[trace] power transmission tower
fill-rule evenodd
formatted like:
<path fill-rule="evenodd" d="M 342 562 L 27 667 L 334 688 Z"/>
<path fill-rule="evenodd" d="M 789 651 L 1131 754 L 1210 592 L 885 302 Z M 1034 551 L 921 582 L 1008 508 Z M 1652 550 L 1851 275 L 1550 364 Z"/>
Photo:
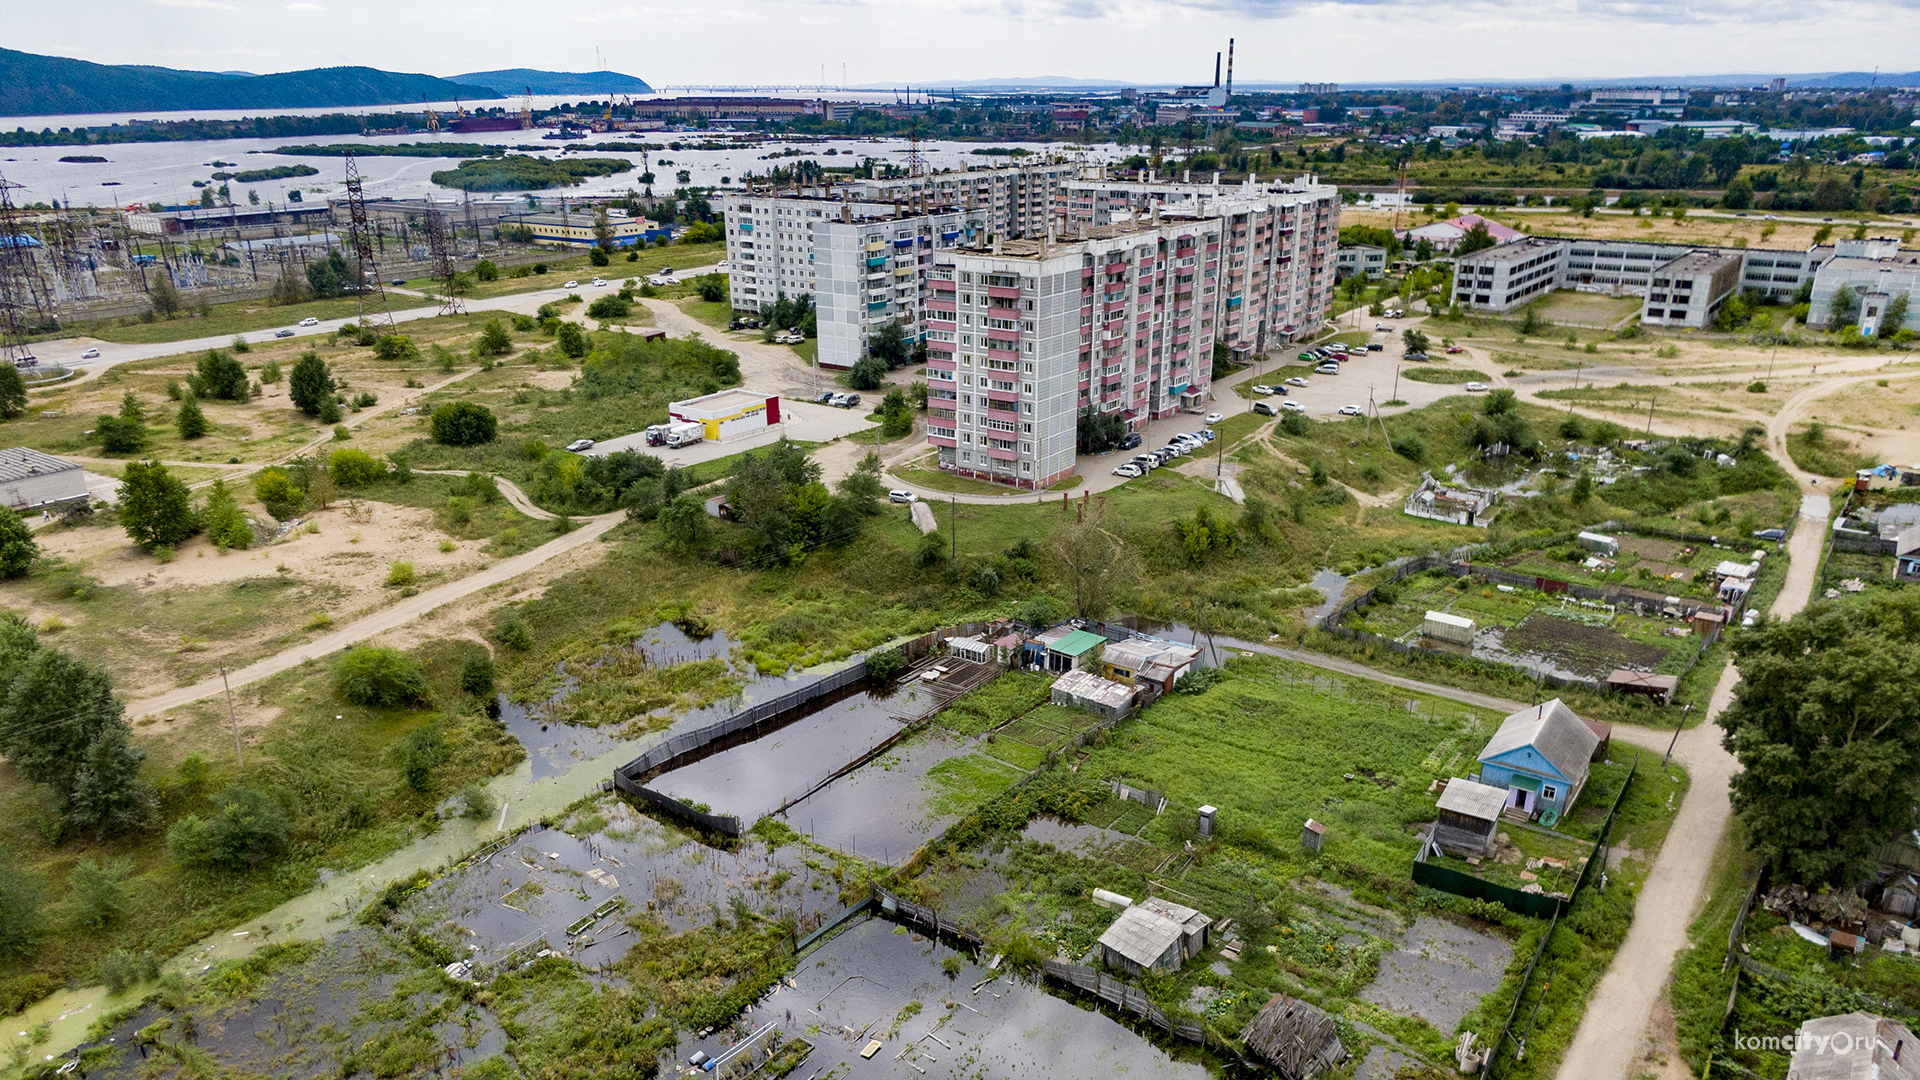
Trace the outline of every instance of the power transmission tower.
<path fill-rule="evenodd" d="M 356 296 L 360 302 L 358 324 L 363 330 L 367 328 L 369 318 L 377 319 L 384 328 L 391 330 L 393 324 L 384 290 L 380 280 L 364 198 L 362 181 L 355 156 L 350 152 L 343 155 L 350 220 L 350 244 L 355 254 Z M 374 296 L 373 311 L 370 316 L 368 298 L 369 292 Z"/>
<path fill-rule="evenodd" d="M 13 184 L 0 175 L 0 363 L 27 363 L 25 358 L 33 354 L 27 339 L 35 327 L 50 315 L 46 287 L 33 251 L 37 244 L 23 229 L 11 197 L 11 190 L 22 185 Z"/>
<path fill-rule="evenodd" d="M 441 304 L 439 314 L 444 315 L 464 313 L 464 306 L 457 293 L 457 274 L 454 261 L 454 244 L 445 215 L 436 207 L 430 207 L 426 215 L 430 248 L 435 274 L 441 282 Z"/>

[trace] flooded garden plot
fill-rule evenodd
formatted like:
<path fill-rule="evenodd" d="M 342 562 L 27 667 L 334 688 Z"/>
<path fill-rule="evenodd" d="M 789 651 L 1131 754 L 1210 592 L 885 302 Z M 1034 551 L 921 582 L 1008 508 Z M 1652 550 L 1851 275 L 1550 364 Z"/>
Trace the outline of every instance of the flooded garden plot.
<path fill-rule="evenodd" d="M 1640 615 L 1622 605 L 1611 605 L 1520 586 L 1498 586 L 1438 570 L 1410 577 L 1376 595 L 1375 602 L 1356 614 L 1348 623 L 1354 629 L 1428 649 L 1462 654 L 1518 667 L 1526 671 L 1580 679 L 1602 679 L 1616 668 L 1674 674 L 1685 670 L 1699 650 L 1700 640 L 1681 619 Z M 1458 644 L 1422 634 L 1426 612 L 1436 611 L 1470 619 L 1475 623 L 1471 644 Z"/>

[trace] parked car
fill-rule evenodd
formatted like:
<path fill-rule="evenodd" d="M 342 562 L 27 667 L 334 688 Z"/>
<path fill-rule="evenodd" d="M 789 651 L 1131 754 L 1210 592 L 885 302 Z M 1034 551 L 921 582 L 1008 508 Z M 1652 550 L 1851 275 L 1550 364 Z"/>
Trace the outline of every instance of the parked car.
<path fill-rule="evenodd" d="M 1385 347 L 1384 343 L 1373 342 L 1366 345 L 1366 350 L 1370 352 L 1380 352 L 1384 351 Z"/>
<path fill-rule="evenodd" d="M 1251 391 L 1256 394 L 1264 396 L 1270 396 L 1281 392 L 1278 388 L 1265 384 L 1256 384 L 1251 387 Z"/>
<path fill-rule="evenodd" d="M 579 453 L 588 449 L 595 445 L 595 440 L 582 438 L 574 441 L 568 444 L 565 448 L 568 452 Z"/>
<path fill-rule="evenodd" d="M 821 393 L 813 399 L 815 403 L 824 404 L 833 404 L 835 398 L 840 396 L 837 392 L 826 391 Z"/>
<path fill-rule="evenodd" d="M 1456 345 L 1451 345 L 1446 347 L 1446 353 L 1451 355 L 1464 353 L 1465 351 L 1463 347 Z"/>
<path fill-rule="evenodd" d="M 311 327 L 319 325 L 319 320 L 315 317 L 308 317 L 299 321 L 298 326 L 305 327 Z"/>
<path fill-rule="evenodd" d="M 1224 418 L 1223 414 L 1216 412 L 1206 414 L 1205 422 L 1210 425 L 1221 422 Z"/>
<path fill-rule="evenodd" d="M 675 274 L 675 269 L 670 266 L 663 266 L 659 272 L 662 276 L 672 279 Z"/>
<path fill-rule="evenodd" d="M 296 332 L 292 329 L 284 329 L 276 331 L 274 336 L 277 338 L 290 338 L 296 336 Z"/>
<path fill-rule="evenodd" d="M 672 283 L 666 276 L 658 274 L 649 276 L 647 280 L 649 284 L 658 287 L 662 287 Z"/>
<path fill-rule="evenodd" d="M 1214 441 L 1218 437 L 1217 433 L 1209 429 L 1203 429 L 1196 432 L 1190 433 L 1206 442 Z"/>
<path fill-rule="evenodd" d="M 851 408 L 857 406 L 861 403 L 861 396 L 857 393 L 849 393 L 845 395 L 842 403 L 843 407 Z"/>
<path fill-rule="evenodd" d="M 1294 376 L 1285 380 L 1286 385 L 1305 388 L 1310 384 L 1302 377 Z"/>
<path fill-rule="evenodd" d="M 1776 528 L 1757 530 L 1752 534 L 1754 538 L 1774 542 L 1780 542 L 1786 539 L 1786 531 Z"/>
<path fill-rule="evenodd" d="M 734 319 L 729 324 L 729 330 L 752 330 L 761 328 L 761 321 L 756 318 L 743 317 Z"/>
<path fill-rule="evenodd" d="M 1409 361 L 1416 362 L 1423 362 L 1429 359 L 1428 353 L 1416 351 L 1406 353 L 1404 358 Z"/>
<path fill-rule="evenodd" d="M 1487 384 L 1475 381 L 1466 383 L 1464 387 L 1465 391 L 1469 393 L 1474 393 L 1487 392 L 1490 388 Z"/>
<path fill-rule="evenodd" d="M 390 284 L 397 287 L 406 285 L 406 279 L 402 278 L 396 278 L 391 280 Z"/>
<path fill-rule="evenodd" d="M 1352 416 L 1361 416 L 1363 412 L 1362 408 L 1356 404 L 1349 404 L 1342 407 L 1338 410 L 1341 415 Z"/>
<path fill-rule="evenodd" d="M 1338 364 L 1330 362 L 1316 367 L 1315 373 L 1325 375 L 1338 375 L 1340 371 Z"/>
<path fill-rule="evenodd" d="M 1281 408 L 1286 411 L 1304 413 L 1307 411 L 1305 406 L 1298 402 L 1294 401 L 1286 401 L 1281 403 Z"/>
<path fill-rule="evenodd" d="M 730 269 L 730 264 L 728 260 L 722 259 L 714 266 L 714 271 L 720 273 L 728 273 Z"/>
<path fill-rule="evenodd" d="M 98 358 L 101 354 L 97 348 L 90 348 L 81 353 L 81 359 L 87 359 Z"/>
<path fill-rule="evenodd" d="M 1278 416 L 1278 411 L 1272 403 L 1264 401 L 1254 402 L 1253 411 L 1257 414 L 1267 416 Z"/>
<path fill-rule="evenodd" d="M 913 503 L 918 501 L 918 497 L 914 492 L 896 489 L 889 492 L 889 498 L 892 503 Z"/>
<path fill-rule="evenodd" d="M 1296 355 L 1296 359 L 1303 362 L 1313 362 L 1319 359 L 1316 353 L 1311 351 L 1304 351 Z"/>
<path fill-rule="evenodd" d="M 1385 332 L 1391 330 L 1385 323 L 1376 323 L 1374 330 L 1377 332 Z"/>
<path fill-rule="evenodd" d="M 1129 432 L 1121 441 L 1119 445 L 1119 449 L 1124 450 L 1130 450 L 1138 448 L 1142 443 L 1143 440 L 1141 434 L 1137 432 Z"/>
<path fill-rule="evenodd" d="M 575 280 L 569 280 L 563 284 L 563 288 L 570 289 L 574 289 L 578 288 L 578 282 Z"/>
<path fill-rule="evenodd" d="M 1124 463 L 1112 470 L 1114 475 L 1130 479 L 1143 475 L 1142 469 L 1137 465 L 1130 463 Z"/>
<path fill-rule="evenodd" d="M 837 407 L 845 407 L 847 403 L 847 395 L 842 392 L 835 392 L 827 395 L 826 403 Z"/>

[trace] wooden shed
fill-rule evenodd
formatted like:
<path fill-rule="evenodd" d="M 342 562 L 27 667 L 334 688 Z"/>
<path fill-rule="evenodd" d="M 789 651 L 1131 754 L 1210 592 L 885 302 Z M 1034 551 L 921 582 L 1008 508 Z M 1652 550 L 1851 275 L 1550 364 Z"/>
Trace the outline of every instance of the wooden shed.
<path fill-rule="evenodd" d="M 1671 702 L 1679 681 L 1679 676 L 1656 674 L 1625 669 L 1615 669 L 1605 680 L 1606 688 L 1620 693 L 1633 694 L 1657 698 L 1664 704 Z"/>
<path fill-rule="evenodd" d="M 1422 635 L 1464 645 L 1471 645 L 1477 624 L 1471 619 L 1445 612 L 1429 610 L 1425 614 L 1422 629 Z"/>
<path fill-rule="evenodd" d="M 1437 803 L 1437 815 L 1432 837 L 1446 852 L 1482 857 L 1491 851 L 1501 814 L 1508 797 L 1507 790 L 1464 779 L 1449 779 Z"/>
<path fill-rule="evenodd" d="M 1316 1008 L 1284 994 L 1276 994 L 1247 1025 L 1241 1032 L 1241 1040 L 1248 1050 L 1271 1065 L 1286 1080 L 1307 1080 L 1338 1065 L 1347 1056 L 1332 1020 Z"/>

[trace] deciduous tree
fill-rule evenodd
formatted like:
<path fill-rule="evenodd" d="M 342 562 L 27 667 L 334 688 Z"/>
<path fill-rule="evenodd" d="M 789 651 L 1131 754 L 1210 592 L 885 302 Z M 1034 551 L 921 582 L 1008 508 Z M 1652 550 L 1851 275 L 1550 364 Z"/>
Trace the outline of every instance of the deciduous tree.
<path fill-rule="evenodd" d="M 149 551 L 158 546 L 176 544 L 197 533 L 199 526 L 187 486 L 171 475 L 163 464 L 153 461 L 129 463 L 123 474 L 120 495 L 120 518 L 128 534 L 136 544 Z"/>

